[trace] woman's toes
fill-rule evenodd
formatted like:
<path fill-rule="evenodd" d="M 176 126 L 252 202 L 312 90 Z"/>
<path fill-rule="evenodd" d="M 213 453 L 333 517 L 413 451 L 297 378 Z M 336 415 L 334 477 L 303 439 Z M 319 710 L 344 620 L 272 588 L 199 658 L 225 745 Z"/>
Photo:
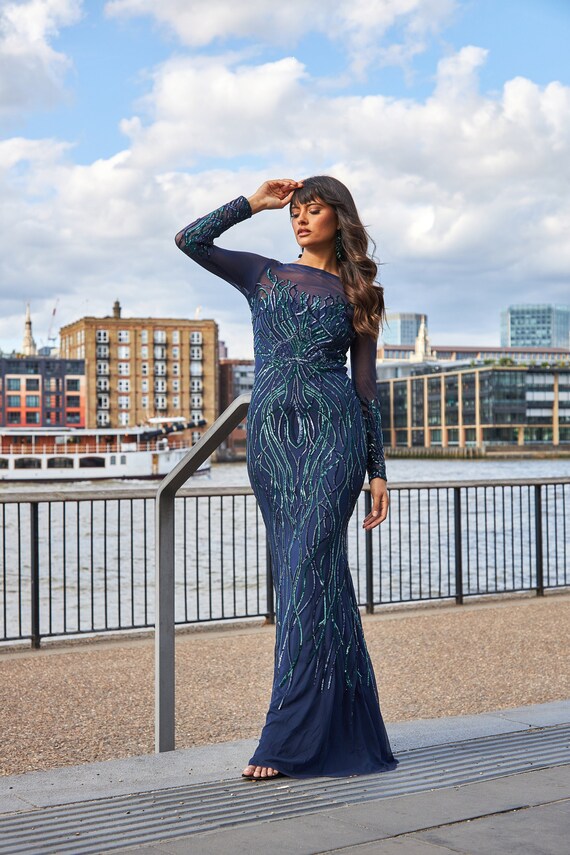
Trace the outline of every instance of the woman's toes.
<path fill-rule="evenodd" d="M 279 774 L 278 770 L 277 770 L 272 767 L 264 767 L 249 765 L 244 769 L 242 774 L 247 777 L 260 778 L 268 778 L 277 776 Z"/>

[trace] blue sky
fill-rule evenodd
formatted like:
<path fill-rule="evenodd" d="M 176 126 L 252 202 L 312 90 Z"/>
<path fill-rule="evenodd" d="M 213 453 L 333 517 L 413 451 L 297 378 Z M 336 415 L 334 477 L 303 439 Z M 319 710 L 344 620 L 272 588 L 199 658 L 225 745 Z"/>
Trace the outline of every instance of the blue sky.
<path fill-rule="evenodd" d="M 105 14 L 103 2 L 84 3 L 84 15 L 77 25 L 63 29 L 53 41 L 54 48 L 72 58 L 73 66 L 66 78 L 66 95 L 63 103 L 54 109 L 29 112 L 18 116 L 11 131 L 35 137 L 56 135 L 75 143 L 74 159 L 82 163 L 111 156 L 125 144 L 119 129 L 120 120 L 131 113 L 134 104 L 147 90 L 147 70 L 164 61 L 181 48 L 177 39 L 149 18 L 140 18 L 118 21 Z M 407 67 L 387 66 L 374 69 L 366 78 L 341 87 L 342 91 L 363 94 L 380 93 L 398 98 L 425 99 L 431 92 L 438 62 L 442 54 L 472 43 L 487 48 L 490 55 L 481 74 L 481 87 L 488 91 L 499 90 L 505 81 L 521 74 L 544 86 L 554 79 L 570 85 L 570 62 L 568 58 L 568 35 L 570 24 L 570 4 L 559 0 L 467 0 L 458 6 L 447 27 Z M 341 73 L 345 63 L 342 51 L 323 35 L 311 33 L 296 45 L 294 53 L 315 77 L 334 76 Z M 275 59 L 284 53 L 283 48 L 256 42 L 256 50 L 260 59 Z M 238 50 L 248 45 L 249 39 L 229 39 L 223 47 Z M 196 52 L 214 54 L 216 47 L 209 46 Z M 395 27 L 391 35 L 399 35 L 400 27 Z"/>
<path fill-rule="evenodd" d="M 171 242 L 174 230 L 240 192 L 250 193 L 265 176 L 330 171 L 351 185 L 385 264 L 382 274 L 390 309 L 426 311 L 435 343 L 498 343 L 500 309 L 511 301 L 569 302 L 570 260 L 565 241 L 570 218 L 567 188 L 570 139 L 568 34 L 570 6 L 562 0 L 418 0 L 414 2 L 290 0 L 286 7 L 258 0 L 236 5 L 227 0 L 115 0 L 109 3 L 74 0 L 24 0 L 0 3 L 0 119 L 2 126 L 1 160 L 5 222 L 0 270 L 0 345 L 5 351 L 20 344 L 24 301 L 31 300 L 36 338 L 44 340 L 55 300 L 61 324 L 87 313 L 106 314 L 117 296 L 128 314 L 192 316 L 199 305 L 202 317 L 216 317 L 235 357 L 252 354 L 247 304 L 178 255 Z M 284 219 L 266 217 L 226 236 L 225 243 L 288 259 L 294 252 Z"/>

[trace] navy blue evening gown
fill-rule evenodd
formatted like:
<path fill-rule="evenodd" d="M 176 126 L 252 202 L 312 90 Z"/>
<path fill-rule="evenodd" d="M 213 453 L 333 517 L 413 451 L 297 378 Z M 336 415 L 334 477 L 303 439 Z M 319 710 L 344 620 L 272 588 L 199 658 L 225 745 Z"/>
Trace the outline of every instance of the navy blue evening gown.
<path fill-rule="evenodd" d="M 380 710 L 374 673 L 365 643 L 347 556 L 347 527 L 366 475 L 385 477 L 385 470 L 380 413 L 376 396 L 376 341 L 354 332 L 351 309 L 339 278 L 323 270 L 214 246 L 212 241 L 231 226 L 252 216 L 247 198 L 240 197 L 185 228 L 176 236 L 177 246 L 191 258 L 238 289 L 250 304 L 254 332 L 255 378 L 247 420 L 247 469 L 268 532 L 276 591 L 276 636 L 274 682 L 269 709 L 257 750 L 249 762 L 257 766 L 270 766 L 291 777 L 342 776 L 394 769 L 397 763 L 392 753 Z M 351 349 L 351 379 L 346 372 L 346 354 Z"/>

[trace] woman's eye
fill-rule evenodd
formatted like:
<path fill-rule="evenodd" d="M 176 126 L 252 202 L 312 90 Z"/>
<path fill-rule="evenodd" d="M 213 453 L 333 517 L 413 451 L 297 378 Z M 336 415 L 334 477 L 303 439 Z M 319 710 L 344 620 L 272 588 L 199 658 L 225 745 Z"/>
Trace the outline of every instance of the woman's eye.
<path fill-rule="evenodd" d="M 320 213 L 320 209 L 314 209 L 309 211 L 310 214 L 318 214 Z"/>

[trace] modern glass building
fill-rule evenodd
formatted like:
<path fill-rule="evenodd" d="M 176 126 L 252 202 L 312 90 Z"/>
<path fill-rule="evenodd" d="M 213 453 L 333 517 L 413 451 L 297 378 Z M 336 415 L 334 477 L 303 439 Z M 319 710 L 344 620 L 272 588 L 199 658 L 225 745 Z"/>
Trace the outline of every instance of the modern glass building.
<path fill-rule="evenodd" d="M 493 347 L 486 345 L 481 346 L 431 345 L 431 356 L 432 360 L 451 361 L 473 360 L 478 361 L 493 361 L 508 360 L 513 363 L 527 365 L 551 365 L 558 364 L 570 367 L 570 350 L 566 348 L 528 347 Z M 384 363 L 408 361 L 412 363 L 415 352 L 415 347 L 408 345 L 387 345 L 381 343 L 378 348 L 377 357 L 380 362 Z"/>
<path fill-rule="evenodd" d="M 503 445 L 531 446 L 550 445 L 570 445 L 570 369 L 561 367 L 546 369 L 526 367 L 479 366 L 458 368 L 445 371 L 423 369 L 423 373 L 413 376 L 383 380 L 378 383 L 385 441 L 386 445 L 394 447 L 468 446 Z"/>
<path fill-rule="evenodd" d="M 396 345 L 414 345 L 418 334 L 422 318 L 424 316 L 427 326 L 427 316 L 415 313 L 394 313 L 388 312 L 386 318 L 387 322 L 382 333 L 382 338 L 385 344 Z"/>
<path fill-rule="evenodd" d="M 255 374 L 255 367 L 254 360 L 222 358 L 219 366 L 220 378 L 219 384 L 220 392 L 220 413 L 229 407 L 233 400 L 243 394 L 251 393 L 253 386 Z M 245 420 L 232 431 L 227 439 L 222 442 L 219 451 L 220 458 L 230 460 L 245 460 L 246 448 L 246 424 Z"/>
<path fill-rule="evenodd" d="M 570 349 L 570 306 L 542 304 L 519 304 L 510 306 L 501 313 L 501 345 L 505 347 L 541 347 Z"/>

